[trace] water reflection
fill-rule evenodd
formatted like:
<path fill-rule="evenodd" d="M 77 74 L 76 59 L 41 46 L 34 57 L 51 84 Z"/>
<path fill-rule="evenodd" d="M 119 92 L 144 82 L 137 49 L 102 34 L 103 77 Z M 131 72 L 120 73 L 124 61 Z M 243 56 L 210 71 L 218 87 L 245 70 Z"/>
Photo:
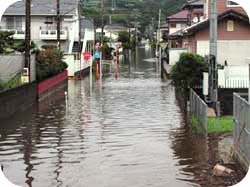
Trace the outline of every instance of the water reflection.
<path fill-rule="evenodd" d="M 195 136 L 191 134 L 184 122 L 182 115 L 175 99 L 175 92 L 169 82 L 161 81 L 154 62 L 150 61 L 144 61 L 145 58 L 151 58 L 151 54 L 140 49 L 138 54 L 140 61 L 121 64 L 118 80 L 113 74 L 105 77 L 102 83 L 94 82 L 92 91 L 89 87 L 89 80 L 68 82 L 68 99 L 65 98 L 64 89 L 59 90 L 35 107 L 6 121 L 1 124 L 0 155 L 0 161 L 4 166 L 4 172 L 9 179 L 18 185 L 38 187 L 51 186 L 65 187 L 69 186 L 80 187 L 84 186 L 103 187 L 123 187 L 134 186 L 138 187 L 153 186 L 191 186 L 207 184 L 215 184 L 208 177 L 211 165 L 220 158 L 218 152 L 219 138 Z"/>

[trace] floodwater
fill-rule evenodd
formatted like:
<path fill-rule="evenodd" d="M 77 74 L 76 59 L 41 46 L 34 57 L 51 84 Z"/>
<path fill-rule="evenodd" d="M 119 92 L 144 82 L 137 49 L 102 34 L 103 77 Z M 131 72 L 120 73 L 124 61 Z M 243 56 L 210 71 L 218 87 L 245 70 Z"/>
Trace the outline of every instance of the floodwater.
<path fill-rule="evenodd" d="M 179 107 L 175 98 L 175 91 L 168 81 L 161 81 L 156 64 L 150 60 L 142 60 L 151 58 L 151 52 L 140 48 L 137 61 L 121 63 L 117 74 L 113 73 L 105 76 L 102 82 L 95 80 L 90 90 L 89 79 L 79 81 L 69 81 L 67 86 L 68 96 L 65 98 L 64 89 L 59 90 L 31 109 L 18 114 L 5 121 L 1 122 L 0 131 L 0 162 L 3 166 L 3 170 L 7 178 L 17 185 L 35 187 L 145 187 L 149 186 L 156 187 L 176 186 L 180 187 L 197 186 L 226 186 L 238 181 L 227 178 L 212 177 L 212 168 L 217 161 L 228 156 L 231 143 L 231 135 L 210 135 L 206 137 L 192 134 L 185 123 Z"/>

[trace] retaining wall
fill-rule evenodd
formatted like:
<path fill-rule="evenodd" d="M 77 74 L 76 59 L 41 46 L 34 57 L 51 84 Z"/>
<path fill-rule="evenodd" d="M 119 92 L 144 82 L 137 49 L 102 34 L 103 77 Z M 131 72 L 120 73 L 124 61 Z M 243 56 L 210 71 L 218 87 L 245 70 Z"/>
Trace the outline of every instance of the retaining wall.
<path fill-rule="evenodd" d="M 17 112 L 17 111 L 24 110 L 30 107 L 34 104 L 36 103 L 37 95 L 37 87 L 36 83 L 30 83 L 32 84 L 27 84 L 2 92 L 0 92 L 0 120 L 11 116 Z"/>

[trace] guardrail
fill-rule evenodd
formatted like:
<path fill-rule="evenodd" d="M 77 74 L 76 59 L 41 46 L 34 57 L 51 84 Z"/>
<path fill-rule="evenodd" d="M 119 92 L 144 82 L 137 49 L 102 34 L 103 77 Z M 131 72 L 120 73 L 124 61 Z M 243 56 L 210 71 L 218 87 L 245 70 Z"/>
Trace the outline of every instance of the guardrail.
<path fill-rule="evenodd" d="M 190 114 L 197 118 L 197 119 L 204 130 L 207 131 L 207 115 L 208 107 L 207 105 L 199 96 L 193 89 L 190 89 Z"/>
<path fill-rule="evenodd" d="M 234 93 L 234 129 L 233 133 L 234 139 L 234 144 L 236 148 L 236 151 L 238 155 L 243 162 L 243 163 L 247 169 L 250 163 L 250 104 L 245 99 L 241 97 L 241 94 Z"/>

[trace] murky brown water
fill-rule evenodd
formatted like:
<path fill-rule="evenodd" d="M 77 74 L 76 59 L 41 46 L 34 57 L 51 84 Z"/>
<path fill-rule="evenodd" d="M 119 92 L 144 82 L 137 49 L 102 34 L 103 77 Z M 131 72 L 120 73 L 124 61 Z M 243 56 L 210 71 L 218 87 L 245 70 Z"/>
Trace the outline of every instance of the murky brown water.
<path fill-rule="evenodd" d="M 175 92 L 168 82 L 162 82 L 156 72 L 155 63 L 139 61 L 130 65 L 122 64 L 117 81 L 113 74 L 105 78 L 101 85 L 99 81 L 94 83 L 92 92 L 89 88 L 89 83 L 88 79 L 81 81 L 68 81 L 68 99 L 65 99 L 64 90 L 60 90 L 31 110 L 23 112 L 6 121 L 1 122 L 0 130 L 1 134 L 0 143 L 0 162 L 4 167 L 4 173 L 14 183 L 21 186 L 46 187 L 141 187 L 151 186 L 156 187 L 176 186 L 180 187 L 191 186 L 222 186 L 234 182 L 230 179 L 211 178 L 211 168 L 219 159 L 224 158 L 228 155 L 230 139 L 231 135 L 222 135 L 205 137 L 191 134 L 184 122 L 175 98 Z M 145 58 L 149 58 L 151 53 L 139 52 Z"/>

